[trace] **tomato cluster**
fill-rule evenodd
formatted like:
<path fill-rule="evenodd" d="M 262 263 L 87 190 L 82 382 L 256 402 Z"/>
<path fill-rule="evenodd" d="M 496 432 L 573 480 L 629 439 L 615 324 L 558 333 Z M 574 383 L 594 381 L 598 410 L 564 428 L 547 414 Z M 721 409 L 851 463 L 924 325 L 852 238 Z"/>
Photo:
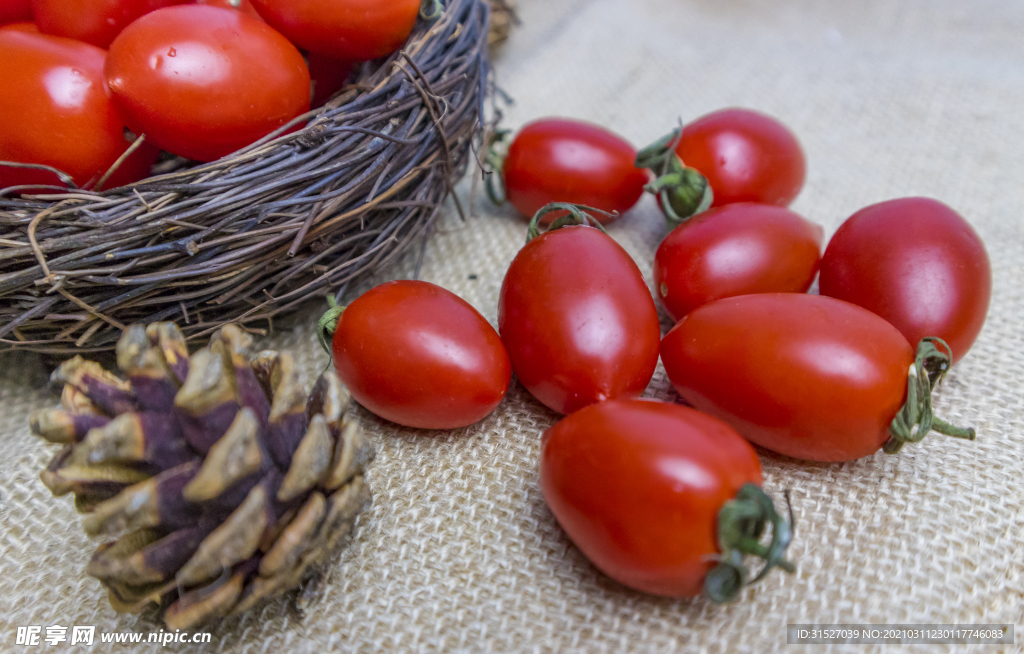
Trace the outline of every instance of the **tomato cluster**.
<path fill-rule="evenodd" d="M 441 288 L 421 282 L 394 282 L 377 287 L 323 321 L 333 332 L 333 356 L 338 373 L 363 405 L 384 418 L 412 427 L 441 428 L 471 425 L 497 407 L 513 373 L 536 401 L 566 416 L 542 435 L 539 484 L 550 509 L 568 535 L 600 570 L 627 586 L 659 595 L 690 596 L 703 592 L 714 601 L 727 601 L 775 567 L 794 570 L 785 557 L 793 526 L 764 493 L 759 459 L 751 444 L 809 461 L 848 461 L 922 440 L 929 430 L 972 440 L 974 430 L 957 428 L 932 415 L 930 394 L 955 361 L 966 354 L 984 322 L 991 285 L 988 259 L 981 241 L 962 217 L 936 200 L 904 197 L 857 211 L 836 233 L 822 256 L 823 229 L 787 208 L 802 188 L 807 164 L 793 132 L 771 117 L 744 109 L 728 109 L 703 117 L 641 151 L 602 127 L 565 119 L 545 119 L 528 124 L 508 145 L 502 162 L 492 153 L 507 200 L 530 219 L 527 243 L 508 266 L 498 299 L 498 333 L 473 308 Z M 662 338 L 654 300 L 636 263 L 602 226 L 635 204 L 645 188 L 656 196 L 672 226 L 656 253 L 653 272 L 655 293 L 677 324 Z M 689 406 L 641 399 L 660 357 L 672 384 Z M 751 556 L 765 561 L 756 574 L 747 567 Z M 807 294 L 820 269 L 820 294 Z"/>
<path fill-rule="evenodd" d="M 205 162 L 221 158 L 289 125 L 296 129 L 309 107 L 323 105 L 345 82 L 356 63 L 387 55 L 400 47 L 416 24 L 420 0 L 346 0 L 327 4 L 314 0 L 4 0 L 0 5 L 0 102 L 8 119 L 0 123 L 0 188 L 15 187 L 7 192 L 35 192 L 47 187 L 112 188 L 145 178 L 161 149 L 182 157 Z"/>

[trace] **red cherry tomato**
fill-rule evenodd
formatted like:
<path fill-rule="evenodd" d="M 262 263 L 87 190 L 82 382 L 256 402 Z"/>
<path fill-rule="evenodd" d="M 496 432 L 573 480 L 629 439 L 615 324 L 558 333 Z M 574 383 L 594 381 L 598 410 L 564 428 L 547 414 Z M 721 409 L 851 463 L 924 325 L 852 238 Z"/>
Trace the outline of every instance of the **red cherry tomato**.
<path fill-rule="evenodd" d="M 780 292 L 806 292 L 817 274 L 823 231 L 821 227 L 782 207 L 753 203 L 737 203 L 710 210 L 691 219 L 670 232 L 657 250 L 654 266 L 656 288 L 668 312 L 677 320 L 699 306 L 720 298 L 755 293 Z"/>
<path fill-rule="evenodd" d="M 353 61 L 369 60 L 385 56 L 399 49 L 410 34 L 415 25 L 421 4 L 420 0 L 343 0 L 326 3 L 321 0 L 252 0 L 257 10 L 267 22 L 301 48 L 342 60 Z"/>
<path fill-rule="evenodd" d="M 123 29 L 140 17 L 159 8 L 187 2 L 190 0 L 31 0 L 34 18 L 43 33 L 79 40 L 106 49 Z"/>
<path fill-rule="evenodd" d="M 748 483 L 758 487 L 762 481 L 761 465 L 754 449 L 724 422 L 686 407 L 647 400 L 617 400 L 591 405 L 563 419 L 543 434 L 540 461 L 540 486 L 548 506 L 569 537 L 600 570 L 622 584 L 644 592 L 677 597 L 698 595 L 722 552 L 719 545 L 720 512 Z"/>
<path fill-rule="evenodd" d="M 628 141 L 601 127 L 585 122 L 559 118 L 547 118 L 529 124 L 518 133 L 510 146 L 502 168 L 506 197 L 524 216 L 531 217 L 542 207 L 552 202 L 566 202 L 588 206 L 610 212 L 625 212 L 635 205 L 642 194 L 648 175 L 633 164 L 637 152 Z M 560 216 L 557 212 L 546 216 L 546 225 Z M 604 223 L 608 219 L 598 216 Z"/>
<path fill-rule="evenodd" d="M 29 22 L 33 20 L 31 4 L 31 0 L 0 0 L 0 25 L 19 22 Z"/>
<path fill-rule="evenodd" d="M 800 191 L 804 183 L 806 166 L 803 152 L 794 134 L 784 125 L 770 116 L 746 109 L 733 108 L 713 112 L 696 120 L 684 127 L 681 139 L 676 151 L 685 164 L 696 169 L 706 177 L 714 193 L 713 207 L 738 202 L 757 202 L 787 207 Z"/>
<path fill-rule="evenodd" d="M 36 24 L 32 22 L 15 22 L 0 26 L 0 31 L 14 31 L 33 34 L 40 34 L 40 30 Z"/>
<path fill-rule="evenodd" d="M 511 379 L 511 369 L 507 353 L 496 331 L 471 305 L 445 289 L 423 281 L 394 281 L 377 286 L 353 301 L 343 312 L 334 333 L 332 347 L 335 366 L 340 377 L 360 404 L 378 416 L 405 426 L 428 429 L 452 429 L 476 423 L 489 414 L 503 399 Z"/>
<path fill-rule="evenodd" d="M 0 104 L 3 108 L 3 118 L 0 122 L 0 160 L 47 165 L 66 172 L 79 187 L 92 188 L 131 144 L 124 136 L 124 126 L 105 92 L 102 73 L 105 52 L 93 46 L 72 40 L 6 29 L 0 32 Z M 146 177 L 159 152 L 155 147 L 143 143 L 103 185 L 111 189 Z M 64 185 L 56 175 L 45 171 L 0 166 L 0 188 L 18 185 Z"/>
<path fill-rule="evenodd" d="M 750 295 L 718 300 L 690 312 L 665 336 L 661 348 L 661 358 L 671 382 L 683 399 L 695 408 L 725 420 L 749 441 L 784 455 L 812 461 L 847 461 L 870 455 L 889 442 L 892 423 L 897 414 L 915 416 L 908 425 L 909 441 L 922 439 L 929 430 L 916 403 L 905 412 L 900 411 L 908 397 L 908 370 L 926 385 L 917 395 L 918 401 L 926 401 L 931 388 L 924 373 L 914 368 L 915 354 L 907 341 L 894 327 L 874 314 L 853 304 L 823 296 L 782 293 Z M 934 425 L 934 429 L 956 436 L 959 430 Z M 925 365 L 941 363 L 948 368 L 948 357 Z"/>
<path fill-rule="evenodd" d="M 249 0 L 194 0 L 194 4 L 212 6 L 228 9 L 235 9 L 263 22 L 263 19 Z"/>
<path fill-rule="evenodd" d="M 949 344 L 955 362 L 967 353 L 983 326 L 989 305 L 992 281 L 989 259 L 981 239 L 961 216 L 945 204 L 928 198 L 903 198 L 872 205 L 857 212 L 842 225 L 831 240 L 822 259 L 820 283 L 821 294 L 845 300 L 866 308 L 889 321 L 913 344 L 926 336 L 938 336 Z"/>
<path fill-rule="evenodd" d="M 570 413 L 592 403 L 623 397 L 639 397 L 649 382 L 657 365 L 660 330 L 655 304 L 637 266 L 623 248 L 610 237 L 594 227 L 575 225 L 552 230 L 531 240 L 514 259 L 505 276 L 499 298 L 499 329 L 518 379 L 540 402 L 559 413 Z"/>
<path fill-rule="evenodd" d="M 252 143 L 309 109 L 310 85 L 308 69 L 299 51 L 268 25 L 237 11 L 199 5 L 184 5 L 153 11 L 130 25 L 112 44 L 105 68 L 106 79 L 115 104 L 133 131 L 144 133 L 163 148 L 177 155 L 201 161 L 212 161 Z"/>

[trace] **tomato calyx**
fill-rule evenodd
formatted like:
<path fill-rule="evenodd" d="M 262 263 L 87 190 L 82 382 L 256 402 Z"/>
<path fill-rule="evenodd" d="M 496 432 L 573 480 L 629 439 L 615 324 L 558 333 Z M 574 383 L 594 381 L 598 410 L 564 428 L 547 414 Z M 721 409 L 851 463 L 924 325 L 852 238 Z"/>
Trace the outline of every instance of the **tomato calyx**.
<path fill-rule="evenodd" d="M 563 227 L 585 225 L 594 227 L 607 234 L 605 227 L 590 213 L 596 213 L 611 217 L 617 216 L 617 212 L 609 212 L 589 206 L 560 202 L 552 202 L 540 208 L 531 220 L 528 230 L 527 243 L 540 235 L 540 224 L 543 217 L 548 214 L 557 211 L 567 211 L 568 213 L 554 220 L 547 231 L 550 232 Z"/>
<path fill-rule="evenodd" d="M 486 154 L 484 160 L 486 167 L 486 173 L 485 190 L 492 203 L 499 206 L 505 204 L 507 197 L 503 172 L 504 162 L 508 154 L 508 149 L 511 143 L 512 130 L 495 130 L 488 136 Z"/>
<path fill-rule="evenodd" d="M 422 20 L 433 21 L 439 18 L 444 13 L 444 6 L 441 0 L 422 0 L 421 7 L 419 14 Z"/>
<path fill-rule="evenodd" d="M 896 454 L 908 443 L 919 443 L 931 431 L 966 440 L 976 440 L 975 429 L 956 427 L 933 415 L 931 393 L 946 375 L 951 366 L 952 354 L 950 347 L 943 339 L 936 337 L 926 337 L 919 343 L 915 360 L 909 369 L 907 401 L 892 421 L 889 430 L 890 438 L 882 448 L 888 454 Z"/>
<path fill-rule="evenodd" d="M 328 296 L 327 300 L 329 308 L 321 317 L 318 321 L 317 328 L 317 334 L 319 342 L 329 357 L 333 358 L 333 354 L 331 346 L 331 342 L 341 316 L 347 307 L 339 305 L 333 296 Z"/>
<path fill-rule="evenodd" d="M 698 170 L 686 166 L 675 152 L 682 134 L 682 128 L 680 127 L 669 134 L 659 139 L 639 152 L 635 161 L 636 167 L 649 169 L 657 177 L 644 187 L 646 191 L 656 196 L 660 201 L 661 209 L 670 227 L 674 228 L 691 218 L 709 209 L 714 200 L 714 193 L 708 181 Z"/>
<path fill-rule="evenodd" d="M 790 573 L 795 572 L 795 565 L 783 557 L 793 537 L 795 521 L 788 490 L 785 494 L 789 516 L 788 522 L 777 512 L 771 499 L 756 484 L 746 483 L 737 493 L 736 497 L 723 505 L 718 514 L 718 538 L 721 551 L 718 564 L 705 577 L 704 594 L 715 603 L 726 603 L 736 598 L 743 587 L 763 579 L 773 568 L 778 567 Z M 749 570 L 743 562 L 747 554 L 765 560 L 763 568 L 751 579 Z M 761 544 L 761 539 L 768 524 L 772 527 L 771 542 L 766 546 Z"/>

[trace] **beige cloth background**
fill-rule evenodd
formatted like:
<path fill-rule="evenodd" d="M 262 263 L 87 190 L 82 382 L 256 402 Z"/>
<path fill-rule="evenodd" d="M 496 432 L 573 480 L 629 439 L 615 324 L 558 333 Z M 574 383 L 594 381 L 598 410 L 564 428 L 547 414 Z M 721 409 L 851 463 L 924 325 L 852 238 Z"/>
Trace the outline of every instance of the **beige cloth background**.
<path fill-rule="evenodd" d="M 833 231 L 852 211 L 876 201 L 913 194 L 932 195 L 961 210 L 983 236 L 993 260 L 994 294 L 989 320 L 973 351 L 949 376 L 936 401 L 943 417 L 978 427 L 979 441 L 972 444 L 935 437 L 892 458 L 881 454 L 843 465 L 806 464 L 764 453 L 767 488 L 776 495 L 790 487 L 799 526 L 791 553 L 799 568 L 794 576 L 775 574 L 730 606 L 649 597 L 624 589 L 599 574 L 562 534 L 542 501 L 535 474 L 540 432 L 557 419 L 514 384 L 503 406 L 477 426 L 451 433 L 430 433 L 398 428 L 363 414 L 380 451 L 371 477 L 377 496 L 352 545 L 332 566 L 325 596 L 300 619 L 284 600 L 214 627 L 212 652 L 402 651 L 445 652 L 765 652 L 785 650 L 786 622 L 997 622 L 1024 623 L 1024 436 L 1023 268 L 1024 6 L 1019 0 L 522 0 L 522 24 L 496 63 L 501 84 L 517 101 L 506 113 L 508 127 L 550 114 L 590 118 L 643 145 L 683 120 L 729 104 L 753 107 L 778 116 L 798 133 L 809 159 L 809 181 L 793 208 Z M 0 650 L 14 649 L 16 626 L 94 624 L 101 630 L 160 630 L 153 620 L 113 613 L 98 583 L 82 574 L 94 544 L 83 535 L 69 499 L 53 501 L 36 476 L 53 450 L 28 436 L 27 413 L 54 402 L 36 358 L 28 355 L 4 355 L 0 368 Z M 479 202 L 475 218 L 464 223 L 450 215 L 428 245 L 423 277 L 460 293 L 493 322 L 502 274 L 523 241 L 526 226 L 509 212 Z M 665 229 L 648 199 L 610 230 L 646 272 Z M 311 378 L 326 360 L 306 327 L 273 338 L 268 345 L 296 349 Z M 1022 651 L 1017 647 L 905 647 L 897 651 Z M 675 398 L 660 368 L 648 394 L 668 400 Z M 799 651 L 870 652 L 881 647 L 837 646 Z"/>

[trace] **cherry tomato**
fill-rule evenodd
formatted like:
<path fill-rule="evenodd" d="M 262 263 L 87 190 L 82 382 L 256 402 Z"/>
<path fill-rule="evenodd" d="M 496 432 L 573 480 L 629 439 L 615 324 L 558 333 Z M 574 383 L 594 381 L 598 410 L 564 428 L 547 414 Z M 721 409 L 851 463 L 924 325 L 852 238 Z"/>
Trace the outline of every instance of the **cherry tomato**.
<path fill-rule="evenodd" d="M 263 19 L 249 0 L 194 0 L 194 4 L 221 7 L 221 8 L 238 10 L 263 22 Z"/>
<path fill-rule="evenodd" d="M 748 295 L 714 301 L 689 313 L 665 336 L 661 348 L 662 361 L 673 386 L 690 406 L 723 419 L 754 444 L 796 458 L 815 461 L 847 461 L 870 455 L 885 445 L 888 452 L 896 452 L 903 443 L 920 441 L 930 429 L 973 440 L 973 431 L 950 426 L 931 417 L 929 393 L 950 363 L 947 355 L 922 357 L 929 347 L 928 340 L 919 347 L 918 362 L 909 343 L 894 327 L 876 315 L 853 304 L 823 296 L 783 293 Z M 916 389 L 913 403 L 908 401 L 908 370 Z M 906 429 L 896 430 L 892 424 L 898 413 Z"/>
<path fill-rule="evenodd" d="M 14 31 L 33 34 L 40 34 L 38 26 L 32 22 L 15 22 L 0 26 L 0 31 Z"/>
<path fill-rule="evenodd" d="M 140 17 L 159 8 L 187 2 L 190 0 L 31 0 L 34 18 L 43 33 L 79 40 L 106 49 L 123 29 Z"/>
<path fill-rule="evenodd" d="M 342 88 L 350 76 L 354 67 L 354 63 L 338 60 L 315 53 L 308 53 L 307 62 L 313 87 L 311 107 L 322 107 L 336 92 Z"/>
<path fill-rule="evenodd" d="M 734 499 L 746 485 L 760 486 L 762 479 L 761 466 L 754 449 L 722 421 L 684 406 L 646 400 L 615 400 L 589 406 L 561 420 L 543 434 L 540 461 L 540 487 L 550 509 L 571 540 L 604 573 L 628 587 L 654 594 L 678 597 L 699 595 L 722 552 L 719 545 L 720 517 L 724 505 Z M 777 521 L 781 543 L 775 548 L 783 550 L 788 542 L 788 526 Z"/>
<path fill-rule="evenodd" d="M 31 0 L 0 0 L 0 25 L 19 22 L 29 22 L 33 20 L 31 4 Z"/>
<path fill-rule="evenodd" d="M 542 207 L 552 202 L 566 202 L 584 205 L 610 212 L 625 212 L 635 205 L 642 194 L 648 175 L 633 164 L 637 152 L 628 141 L 601 127 L 585 122 L 560 118 L 547 118 L 528 124 L 516 136 L 510 146 L 502 167 L 502 175 L 507 199 L 525 216 L 531 217 Z M 548 214 L 545 225 L 557 218 L 559 213 Z"/>
<path fill-rule="evenodd" d="M 654 266 L 656 288 L 668 312 L 677 320 L 699 306 L 720 298 L 753 293 L 780 292 L 806 292 L 817 274 L 823 231 L 821 227 L 782 207 L 753 203 L 737 203 L 706 211 L 671 231 L 657 250 Z"/>
<path fill-rule="evenodd" d="M 657 365 L 660 330 L 655 304 L 637 266 L 623 248 L 604 232 L 586 225 L 572 225 L 552 230 L 529 241 L 514 259 L 505 276 L 499 298 L 499 331 L 509 353 L 516 376 L 532 395 L 555 412 L 570 413 L 592 403 L 623 397 L 639 397 L 649 382 Z"/>
<path fill-rule="evenodd" d="M 80 188 L 91 188 L 132 144 L 124 136 L 124 125 L 105 92 L 102 73 L 105 51 L 90 45 L 66 39 L 5 29 L 0 32 L 0 104 L 3 108 L 3 118 L 0 122 L 0 160 L 47 165 L 66 172 Z M 159 152 L 155 147 L 143 144 L 117 170 L 103 186 L 110 189 L 146 177 Z M 38 170 L 0 166 L 0 188 L 18 185 L 64 185 L 55 174 Z"/>
<path fill-rule="evenodd" d="M 106 79 L 115 104 L 132 130 L 146 135 L 163 148 L 181 156 L 202 161 L 212 161 L 256 141 L 309 109 L 310 85 L 308 69 L 300 53 L 288 41 L 269 26 L 238 11 L 207 6 L 185 5 L 156 10 L 132 23 L 112 44 L 105 68 Z"/>
<path fill-rule="evenodd" d="M 805 158 L 800 145 L 793 133 L 779 121 L 762 113 L 740 108 L 730 108 L 707 114 L 684 127 L 676 152 L 685 164 L 698 170 L 707 178 L 714 193 L 713 207 L 738 202 L 757 202 L 787 207 L 801 190 L 805 179 Z"/>
<path fill-rule="evenodd" d="M 866 308 L 889 321 L 913 344 L 926 336 L 937 336 L 949 343 L 955 362 L 967 353 L 983 326 L 989 305 L 992 281 L 989 259 L 981 239 L 966 221 L 947 205 L 932 199 L 918 197 L 893 200 L 869 206 L 852 215 L 833 236 L 822 259 L 820 283 L 821 294 L 845 300 Z"/>
<path fill-rule="evenodd" d="M 319 0 L 252 0 L 257 10 L 267 22 L 303 49 L 347 61 L 369 60 L 385 56 L 399 49 L 410 34 L 415 25 L 421 4 L 420 0 L 336 0 L 330 3 Z"/>
<path fill-rule="evenodd" d="M 378 416 L 405 426 L 428 429 L 448 429 L 462 427 L 478 422 L 490 413 L 503 399 L 511 379 L 509 358 L 498 335 L 490 324 L 469 304 L 449 291 L 428 282 L 405 280 L 382 284 L 365 293 L 345 308 L 337 324 L 332 343 L 334 363 L 340 377 L 360 404 Z"/>

